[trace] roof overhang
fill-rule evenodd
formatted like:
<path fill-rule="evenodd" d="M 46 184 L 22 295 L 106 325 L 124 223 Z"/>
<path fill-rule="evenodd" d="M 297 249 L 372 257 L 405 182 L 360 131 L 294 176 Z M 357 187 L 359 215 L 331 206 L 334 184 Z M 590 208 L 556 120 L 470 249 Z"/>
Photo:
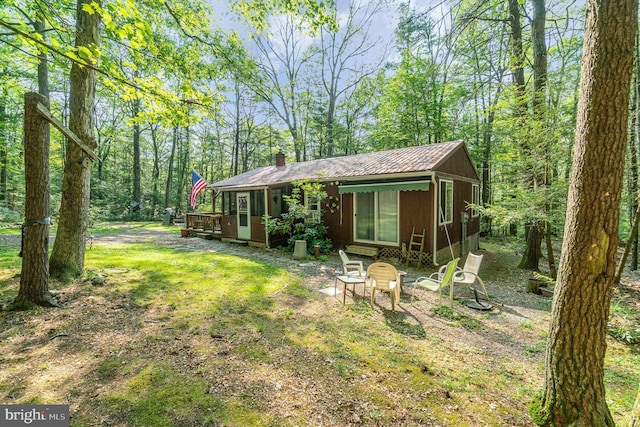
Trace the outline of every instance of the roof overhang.
<path fill-rule="evenodd" d="M 421 172 L 400 173 L 392 174 L 359 176 L 357 177 L 349 176 L 334 176 L 330 177 L 322 176 L 316 176 L 312 178 L 305 178 L 311 180 L 317 180 L 327 183 L 334 183 L 339 186 L 339 190 L 340 194 L 347 193 L 385 191 L 408 191 L 429 190 L 429 186 L 433 178 L 433 172 L 429 171 L 419 171 Z M 219 186 L 209 185 L 209 187 L 219 192 L 232 192 L 269 189 L 291 184 L 291 181 L 274 182 L 276 181 L 258 185 L 249 183 L 245 184 L 227 185 Z"/>
<path fill-rule="evenodd" d="M 425 179 L 416 181 L 383 182 L 371 183 L 350 184 L 340 185 L 338 189 L 340 194 L 351 193 L 376 192 L 389 191 L 428 191 L 431 184 L 431 177 L 425 177 L 429 179 Z"/>
<path fill-rule="evenodd" d="M 217 192 L 230 192 L 228 191 L 238 192 L 256 190 L 262 190 L 267 189 L 270 187 L 263 185 L 259 186 L 233 186 L 219 187 L 215 187 L 211 186 L 210 188 L 214 189 Z"/>

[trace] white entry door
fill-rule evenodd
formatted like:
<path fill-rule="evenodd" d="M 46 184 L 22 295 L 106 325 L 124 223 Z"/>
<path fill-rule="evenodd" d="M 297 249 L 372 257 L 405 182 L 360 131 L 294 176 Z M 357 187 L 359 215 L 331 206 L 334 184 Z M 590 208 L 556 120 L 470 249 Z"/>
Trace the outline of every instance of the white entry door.
<path fill-rule="evenodd" d="M 237 235 L 238 239 L 247 240 L 251 240 L 250 213 L 251 212 L 250 205 L 250 193 L 237 193 Z"/>

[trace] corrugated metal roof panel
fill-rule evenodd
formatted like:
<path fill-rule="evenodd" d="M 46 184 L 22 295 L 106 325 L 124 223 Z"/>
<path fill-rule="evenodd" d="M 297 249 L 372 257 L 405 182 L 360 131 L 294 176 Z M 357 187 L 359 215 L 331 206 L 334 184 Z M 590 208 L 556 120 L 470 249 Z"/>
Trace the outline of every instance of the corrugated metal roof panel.
<path fill-rule="evenodd" d="M 283 184 L 298 180 L 317 178 L 321 173 L 321 178 L 325 180 L 365 177 L 385 175 L 418 173 L 430 171 L 457 149 L 464 144 L 462 140 L 449 142 L 397 149 L 379 152 L 331 158 L 288 164 L 280 167 L 272 166 L 262 167 L 210 185 L 215 188 L 236 188 Z"/>

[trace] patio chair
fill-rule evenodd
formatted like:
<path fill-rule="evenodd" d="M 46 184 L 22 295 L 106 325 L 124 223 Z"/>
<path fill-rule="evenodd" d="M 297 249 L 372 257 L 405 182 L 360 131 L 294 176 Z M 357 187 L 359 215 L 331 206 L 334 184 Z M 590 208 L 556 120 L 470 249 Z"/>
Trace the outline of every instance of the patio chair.
<path fill-rule="evenodd" d="M 424 290 L 428 290 L 440 293 L 440 298 L 442 295 L 442 289 L 449 286 L 450 290 L 450 297 L 451 305 L 453 302 L 453 278 L 460 258 L 455 258 L 448 263 L 444 268 L 428 277 L 420 277 L 414 281 L 411 302 L 413 304 L 416 288 L 421 288 Z"/>
<path fill-rule="evenodd" d="M 366 273 L 369 278 L 371 289 L 371 306 L 373 306 L 375 301 L 375 294 L 376 290 L 381 291 L 389 291 L 391 299 L 392 309 L 395 312 L 395 304 L 400 298 L 399 272 L 393 265 L 382 262 L 375 262 L 368 267 Z"/>
<path fill-rule="evenodd" d="M 477 255 L 469 252 L 464 265 L 462 269 L 458 268 L 454 274 L 453 281 L 456 284 L 462 284 L 473 285 L 477 280 L 482 288 L 482 290 L 488 301 L 489 297 L 484 283 L 478 275 L 483 257 L 483 255 Z"/>
<path fill-rule="evenodd" d="M 364 269 L 362 261 L 350 260 L 344 251 L 345 250 L 339 250 L 339 255 L 342 262 L 344 275 L 352 277 L 361 278 L 366 278 L 366 272 Z"/>

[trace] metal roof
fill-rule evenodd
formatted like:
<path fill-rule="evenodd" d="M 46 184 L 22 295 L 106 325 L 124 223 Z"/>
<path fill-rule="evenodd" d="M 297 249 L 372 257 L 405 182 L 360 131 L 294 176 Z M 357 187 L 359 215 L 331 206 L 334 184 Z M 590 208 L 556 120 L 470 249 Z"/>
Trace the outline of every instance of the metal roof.
<path fill-rule="evenodd" d="M 418 176 L 422 173 L 431 171 L 436 168 L 465 143 L 461 140 L 449 142 L 402 148 L 385 151 L 315 160 L 289 164 L 282 166 L 268 166 L 255 169 L 221 181 L 210 184 L 209 188 L 222 189 L 261 187 L 289 183 L 297 180 L 319 178 L 326 181 L 335 180 L 345 180 L 349 181 L 370 178 L 390 178 L 397 175 L 406 176 Z"/>

